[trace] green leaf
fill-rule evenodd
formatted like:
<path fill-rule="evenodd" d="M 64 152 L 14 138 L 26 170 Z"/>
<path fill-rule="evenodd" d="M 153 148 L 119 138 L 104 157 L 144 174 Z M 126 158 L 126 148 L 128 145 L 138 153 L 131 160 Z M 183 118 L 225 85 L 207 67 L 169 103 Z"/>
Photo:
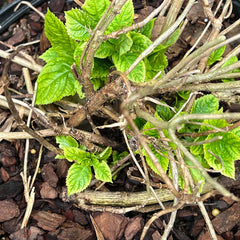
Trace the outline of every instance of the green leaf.
<path fill-rule="evenodd" d="M 72 9 L 72 10 L 65 12 L 66 24 L 67 30 L 69 35 L 74 39 L 82 41 L 86 41 L 90 38 L 90 34 L 91 30 L 93 30 L 97 24 L 88 14 L 84 12 L 79 9 Z"/>
<path fill-rule="evenodd" d="M 150 39 L 151 37 L 152 30 L 154 25 L 154 23 L 156 19 L 155 17 L 154 19 L 152 19 L 146 24 L 142 27 L 140 32 L 144 35 Z"/>
<path fill-rule="evenodd" d="M 138 53 L 138 54 L 142 52 L 149 47 L 152 43 L 152 41 L 144 35 L 140 33 L 132 32 L 131 33 L 131 38 L 133 42 L 131 49 L 132 52 Z"/>
<path fill-rule="evenodd" d="M 76 93 L 75 84 L 76 80 L 71 70 L 71 65 L 64 60 L 63 58 L 56 59 L 56 63 L 52 61 L 46 64 L 43 68 L 37 79 L 38 85 L 36 104 L 48 104 L 57 101 L 61 100 L 62 98 L 66 96 L 73 95 Z"/>
<path fill-rule="evenodd" d="M 73 59 L 73 53 L 77 44 L 76 41 L 71 38 L 68 34 L 66 28 L 62 22 L 48 9 L 47 13 L 45 17 L 45 31 L 46 35 L 50 42 L 55 52 L 62 56 L 68 56 Z"/>
<path fill-rule="evenodd" d="M 214 63 L 221 60 L 222 58 L 222 56 L 225 50 L 226 46 L 223 46 L 217 49 L 212 52 L 211 53 L 209 57 L 207 62 L 207 66 L 211 66 Z"/>
<path fill-rule="evenodd" d="M 198 155 L 203 154 L 203 145 L 192 145 L 190 148 L 191 153 L 194 155 Z M 194 141 L 195 142 L 204 141 L 206 138 L 206 136 L 199 136 L 201 137 L 197 137 Z"/>
<path fill-rule="evenodd" d="M 110 1 L 108 0 L 86 0 L 83 5 L 82 8 L 82 9 L 90 15 L 98 22 L 104 13 L 107 9 L 110 4 Z"/>
<path fill-rule="evenodd" d="M 77 68 L 78 70 L 80 66 L 80 60 L 85 47 L 87 43 L 85 42 L 81 43 L 79 43 L 76 48 L 74 52 L 74 58 Z M 85 57 L 84 55 L 83 63 L 84 65 L 85 59 L 86 55 Z"/>
<path fill-rule="evenodd" d="M 152 123 L 146 122 L 144 126 L 143 125 L 143 129 L 142 133 L 151 137 L 159 138 L 159 134 L 157 130 L 158 129 L 155 129 L 154 125 L 150 124 Z"/>
<path fill-rule="evenodd" d="M 119 151 L 114 150 L 112 154 L 112 161 L 111 166 L 118 162 L 120 160 L 125 157 L 129 154 L 127 151 L 125 151 L 121 153 L 117 152 Z"/>
<path fill-rule="evenodd" d="M 79 164 L 91 166 L 92 165 L 91 158 L 90 159 L 91 154 L 90 153 L 78 148 L 74 147 L 65 147 L 64 150 L 64 155 L 68 161 L 69 160 L 70 162 L 74 161 L 78 163 Z"/>
<path fill-rule="evenodd" d="M 111 170 L 110 169 L 107 163 L 103 161 L 101 162 L 97 161 L 93 161 L 93 165 L 95 176 L 96 179 L 106 182 L 112 182 Z"/>
<path fill-rule="evenodd" d="M 234 134 L 240 138 L 240 125 L 239 127 L 232 129 L 230 132 Z"/>
<path fill-rule="evenodd" d="M 93 68 L 91 77 L 94 78 L 98 78 L 107 77 L 109 75 L 109 71 L 112 65 L 113 65 L 108 59 L 104 59 L 94 58 L 94 66 Z"/>
<path fill-rule="evenodd" d="M 85 95 L 82 90 L 83 86 L 78 83 L 80 82 L 76 81 L 75 80 L 74 86 L 78 95 L 80 99 L 84 99 L 85 97 Z"/>
<path fill-rule="evenodd" d="M 194 168 L 190 168 L 192 167 L 188 168 L 190 171 L 190 173 L 193 179 L 196 184 L 200 182 L 198 181 L 202 181 L 201 188 L 200 186 L 199 192 L 203 191 L 202 190 L 203 184 L 204 186 L 205 181 L 204 177 L 203 177 L 201 172 L 198 169 Z M 185 161 L 188 166 L 194 166 L 194 165 L 190 160 L 186 159 Z"/>
<path fill-rule="evenodd" d="M 105 77 L 101 77 L 103 78 L 91 78 L 91 82 L 93 85 L 94 91 L 98 91 L 97 90 L 105 85 L 107 81 L 107 78 Z"/>
<path fill-rule="evenodd" d="M 119 56 L 123 55 L 124 54 L 130 50 L 132 46 L 133 42 L 131 38 L 129 32 L 128 34 L 124 34 L 120 35 L 116 42 L 116 46 L 118 50 Z"/>
<path fill-rule="evenodd" d="M 68 191 L 68 195 L 69 195 L 80 192 L 87 188 L 87 187 L 90 183 L 92 175 L 91 168 L 92 167 L 80 165 L 76 163 L 74 163 L 70 168 L 67 175 L 66 183 Z"/>
<path fill-rule="evenodd" d="M 210 139 L 216 136 L 220 136 L 224 137 L 220 140 L 211 143 L 205 144 L 204 145 L 204 156 L 207 161 L 207 162 L 213 169 L 218 170 L 222 169 L 222 165 L 220 161 L 214 156 L 209 152 L 209 150 L 215 154 L 219 158 L 220 158 L 224 166 L 224 170 L 221 173 L 226 176 L 233 178 L 235 177 L 235 170 L 234 161 L 240 159 L 240 138 L 238 137 L 234 134 L 229 132 L 230 133 L 218 133 L 210 134 L 207 138 L 206 140 Z"/>
<path fill-rule="evenodd" d="M 163 46 L 167 48 L 175 43 L 178 39 L 180 35 L 181 31 L 180 30 L 180 26 L 170 37 L 167 41 Z"/>
<path fill-rule="evenodd" d="M 50 48 L 42 54 L 39 58 L 42 59 L 47 63 L 52 61 L 56 61 L 56 60 L 59 56 L 55 50 L 51 47 L 52 48 Z"/>
<path fill-rule="evenodd" d="M 165 69 L 168 65 L 167 57 L 164 55 L 165 51 L 161 50 L 159 51 L 158 51 L 152 54 L 148 57 L 149 64 L 151 65 L 151 69 L 157 72 L 158 72 Z"/>
<path fill-rule="evenodd" d="M 98 158 L 97 159 L 101 161 L 105 161 L 111 156 L 112 152 L 112 148 L 111 147 L 107 147 L 102 153 L 96 155 L 96 154 L 94 155 Z"/>
<path fill-rule="evenodd" d="M 75 139 L 70 136 L 56 136 L 56 141 L 59 145 L 59 148 L 64 149 L 66 147 L 76 147 L 76 148 L 78 147 L 78 143 Z"/>
<path fill-rule="evenodd" d="M 130 0 L 125 3 L 121 10 L 120 14 L 117 15 L 113 20 L 108 27 L 106 32 L 107 34 L 112 32 L 117 31 L 125 27 L 131 26 L 133 22 L 134 12 L 134 10 L 132 0 Z"/>
<path fill-rule="evenodd" d="M 198 113 L 214 113 L 218 110 L 219 106 L 219 100 L 215 97 L 212 95 L 206 95 L 200 98 L 195 101 L 193 106 L 191 110 L 192 115 L 193 114 Z"/>
<path fill-rule="evenodd" d="M 221 68 L 223 68 L 232 64 L 238 62 L 238 60 L 237 56 L 233 56 L 224 63 Z M 224 82 L 234 81 L 234 78 L 229 78 L 231 79 L 222 79 L 223 83 Z M 240 69 L 235 69 L 233 70 L 227 73 L 236 73 L 240 72 Z"/>
<path fill-rule="evenodd" d="M 159 117 L 165 121 L 169 121 L 173 116 L 174 114 L 170 109 L 169 107 L 161 105 L 157 105 L 156 107 L 156 111 Z M 163 104 L 167 104 L 165 102 L 161 101 Z"/>
<path fill-rule="evenodd" d="M 151 145 L 149 145 L 149 147 L 152 151 L 159 161 L 160 164 L 165 172 L 167 171 L 169 163 L 169 159 L 164 157 L 158 153 L 157 152 L 153 146 Z M 142 149 L 143 156 L 145 156 L 146 160 L 146 161 L 149 166 L 156 174 L 160 175 L 157 169 L 148 155 L 144 149 Z M 161 153 L 167 156 L 167 152 L 165 151 L 161 151 Z"/>
<path fill-rule="evenodd" d="M 97 58 L 102 58 L 100 59 L 107 58 L 109 56 L 110 56 L 114 53 L 115 49 L 113 43 L 112 45 L 109 41 L 105 41 L 103 42 L 102 42 L 100 46 L 97 50 L 95 54 L 96 59 Z"/>
<path fill-rule="evenodd" d="M 137 58 L 138 56 L 138 54 L 129 52 L 120 56 L 118 54 L 114 54 L 112 57 L 114 63 L 118 71 L 125 72 L 132 64 Z M 145 80 L 146 73 L 145 69 L 145 65 L 143 61 L 141 61 L 128 76 L 129 79 L 134 82 L 144 82 Z"/>
<path fill-rule="evenodd" d="M 230 123 L 229 125 L 225 119 L 207 119 L 202 122 L 205 124 L 207 124 L 215 127 L 222 128 L 223 128 L 230 125 Z M 199 130 L 199 132 L 203 132 L 205 131 L 212 130 L 213 128 L 209 126 L 205 126 L 203 124 Z"/>

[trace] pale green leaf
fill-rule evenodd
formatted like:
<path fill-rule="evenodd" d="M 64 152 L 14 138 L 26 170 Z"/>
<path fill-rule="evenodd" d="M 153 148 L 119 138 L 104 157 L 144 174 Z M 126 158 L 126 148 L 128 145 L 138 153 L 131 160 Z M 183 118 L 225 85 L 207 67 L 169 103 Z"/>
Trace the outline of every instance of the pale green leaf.
<path fill-rule="evenodd" d="M 74 52 L 74 58 L 77 68 L 78 69 L 79 69 L 81 57 L 84 50 L 84 47 L 85 49 L 87 43 L 85 42 L 81 43 L 79 43 L 76 48 Z M 84 55 L 83 63 L 84 65 L 85 60 L 85 56 Z"/>
<path fill-rule="evenodd" d="M 131 38 L 129 32 L 128 34 L 124 34 L 120 35 L 118 39 L 117 38 L 116 46 L 118 49 L 119 54 L 120 56 L 124 54 L 130 50 L 132 46 L 133 42 Z"/>
<path fill-rule="evenodd" d="M 219 100 L 215 97 L 214 96 L 209 94 L 210 95 L 206 95 L 200 98 L 195 101 L 193 106 L 191 110 L 192 115 L 193 114 L 198 113 L 216 113 L 219 107 Z"/>
<path fill-rule="evenodd" d="M 99 58 L 103 59 L 108 57 L 109 56 L 113 55 L 113 54 L 115 50 L 113 43 L 112 45 L 109 41 L 105 41 L 103 42 L 102 42 L 100 46 L 97 50 L 95 54 L 96 59 L 97 58 Z"/>
<path fill-rule="evenodd" d="M 195 183 L 198 184 L 200 180 L 202 183 L 200 187 L 199 192 L 203 191 L 202 190 L 202 188 L 205 182 L 205 180 L 202 174 L 198 169 L 194 167 L 194 165 L 190 160 L 186 159 L 185 161 L 188 166 L 193 166 L 193 168 L 189 167 L 191 168 L 187 168 L 190 170 L 190 173 Z"/>
<path fill-rule="evenodd" d="M 162 167 L 165 173 L 167 171 L 169 164 L 169 160 L 168 158 L 163 156 L 158 153 L 152 145 L 149 145 L 149 147 L 156 157 L 158 159 L 159 163 Z M 144 149 L 142 149 L 142 153 L 144 157 L 145 155 L 146 161 L 149 166 L 156 174 L 160 175 L 160 174 L 150 158 Z M 161 152 L 162 154 L 167 156 L 167 152 L 162 150 Z"/>
<path fill-rule="evenodd" d="M 198 155 L 203 154 L 203 145 L 192 145 L 190 148 L 191 153 L 194 155 Z M 201 137 L 197 137 L 194 141 L 194 143 L 201 141 L 204 141 L 206 138 L 206 136 L 199 136 Z"/>
<path fill-rule="evenodd" d="M 68 191 L 68 195 L 70 196 L 71 194 L 78 193 L 82 191 L 87 188 L 87 187 L 90 183 L 92 175 L 91 168 L 92 167 L 80 165 L 76 163 L 74 163 L 70 168 L 67 175 L 66 183 Z"/>
<path fill-rule="evenodd" d="M 64 155 L 68 161 L 69 160 L 70 162 L 74 161 L 78 163 L 79 164 L 91 166 L 92 165 L 91 158 L 90 159 L 91 154 L 90 153 L 83 150 L 79 148 L 73 147 L 65 147 L 64 150 Z"/>
<path fill-rule="evenodd" d="M 112 151 L 112 148 L 111 147 L 107 147 L 102 153 L 96 155 L 95 153 L 95 157 L 96 156 L 98 160 L 102 161 L 106 161 L 111 155 Z"/>
<path fill-rule="evenodd" d="M 125 27 L 131 26 L 133 22 L 134 12 L 134 10 L 132 0 L 128 0 L 127 3 L 125 3 L 121 10 L 120 14 L 117 15 L 113 20 L 108 27 L 106 32 L 108 33 L 112 32 L 117 31 Z"/>
<path fill-rule="evenodd" d="M 107 163 L 103 161 L 102 162 L 96 161 L 94 161 L 93 168 L 94 168 L 95 178 L 104 182 L 112 182 L 112 178 L 111 171 Z"/>
<path fill-rule="evenodd" d="M 110 4 L 110 1 L 108 0 L 85 0 L 84 5 L 83 3 L 82 9 L 90 15 L 98 22 L 104 13 L 107 9 Z"/>
<path fill-rule="evenodd" d="M 223 163 L 224 167 L 224 169 L 221 173 L 229 177 L 234 178 L 235 174 L 235 170 L 234 161 L 240 159 L 240 138 L 238 137 L 234 134 L 229 132 L 230 133 L 220 133 L 210 134 L 207 138 L 206 140 L 210 139 L 216 136 L 220 136 L 224 137 L 220 140 L 211 143 L 205 144 L 204 145 L 204 156 L 207 161 L 207 162 L 213 169 L 218 170 L 222 169 L 222 163 Z M 209 152 L 209 150 L 214 153 L 217 157 L 221 159 L 221 163 L 216 157 Z"/>
<path fill-rule="evenodd" d="M 39 58 L 42 59 L 47 63 L 52 61 L 56 61 L 56 60 L 59 56 L 55 50 L 51 47 L 52 48 L 50 48 L 42 54 Z"/>
<path fill-rule="evenodd" d="M 50 42 L 55 52 L 56 52 L 62 56 L 68 56 L 73 59 L 73 53 L 77 44 L 75 40 L 70 37 L 67 32 L 66 28 L 62 22 L 52 13 L 48 10 L 46 15 L 45 18 L 45 31 L 46 35 Z"/>
<path fill-rule="evenodd" d="M 146 122 L 144 126 L 143 127 L 143 131 L 142 133 L 151 137 L 159 138 L 159 134 L 158 132 L 156 128 L 155 130 L 154 124 L 153 126 L 150 122 Z"/>
<path fill-rule="evenodd" d="M 70 136 L 56 136 L 56 141 L 59 145 L 59 148 L 64 149 L 66 147 L 78 147 L 78 143 L 75 139 Z"/>
<path fill-rule="evenodd" d="M 133 42 L 131 49 L 132 52 L 140 53 L 142 52 L 149 47 L 152 43 L 152 42 L 149 38 L 142 34 L 141 33 L 131 32 L 131 35 L 130 35 Z"/>
<path fill-rule="evenodd" d="M 142 27 L 140 31 L 141 33 L 142 34 L 149 38 L 150 40 L 152 32 L 152 31 L 154 24 L 154 23 L 156 19 L 155 17 L 154 19 L 152 19 L 146 24 Z"/>
<path fill-rule="evenodd" d="M 237 56 L 233 56 L 224 63 L 221 68 L 223 68 L 232 64 L 238 62 L 238 60 Z M 230 78 L 226 79 L 220 79 L 224 82 L 234 81 L 234 78 Z M 236 69 L 235 69 L 227 73 L 236 73 L 240 72 L 240 69 L 238 68 Z"/>
<path fill-rule="evenodd" d="M 230 132 L 234 134 L 240 138 L 240 125 L 239 127 L 232 129 Z"/>
<path fill-rule="evenodd" d="M 65 11 L 66 24 L 67 30 L 69 35 L 74 39 L 82 41 L 87 41 L 90 37 L 90 33 L 94 28 L 96 25 L 98 23 L 94 21 L 88 14 L 84 12 L 79 9 L 73 9 L 66 12 Z"/>
<path fill-rule="evenodd" d="M 203 121 L 203 123 L 209 125 L 219 128 L 223 128 L 230 125 L 225 119 L 207 119 Z M 203 124 L 199 130 L 199 132 L 203 132 L 205 131 L 212 130 L 213 128 L 209 126 L 204 125 Z"/>
<path fill-rule="evenodd" d="M 180 26 L 178 29 L 174 31 L 174 32 L 163 46 L 167 48 L 175 43 L 178 39 L 181 33 L 180 28 Z"/>
<path fill-rule="evenodd" d="M 118 54 L 114 54 L 112 57 L 114 63 L 118 71 L 125 72 L 132 64 L 137 58 L 138 56 L 138 54 L 129 52 L 120 56 Z M 145 65 L 143 61 L 141 61 L 128 76 L 129 79 L 134 82 L 144 82 L 146 74 Z"/>
<path fill-rule="evenodd" d="M 211 53 L 209 57 L 207 62 L 207 66 L 211 66 L 214 63 L 221 60 L 222 58 L 222 56 L 225 50 L 226 46 L 223 46 L 217 49 L 212 52 Z"/>
<path fill-rule="evenodd" d="M 76 93 L 75 84 L 76 80 L 71 70 L 71 65 L 64 61 L 64 59 L 60 58 L 54 62 L 52 61 L 46 64 L 43 68 L 37 79 L 38 85 L 36 104 L 48 104 L 57 101 L 61 100 L 62 98 L 66 96 L 73 95 Z"/>
<path fill-rule="evenodd" d="M 84 99 L 85 97 L 85 95 L 82 90 L 83 86 L 81 85 L 80 85 L 78 81 L 75 81 L 74 85 L 77 93 L 80 99 Z"/>
<path fill-rule="evenodd" d="M 148 60 L 152 70 L 156 71 L 157 72 L 162 71 L 168 66 L 168 62 L 166 56 L 164 55 L 165 51 L 166 50 L 162 50 L 155 52 L 148 57 Z"/>

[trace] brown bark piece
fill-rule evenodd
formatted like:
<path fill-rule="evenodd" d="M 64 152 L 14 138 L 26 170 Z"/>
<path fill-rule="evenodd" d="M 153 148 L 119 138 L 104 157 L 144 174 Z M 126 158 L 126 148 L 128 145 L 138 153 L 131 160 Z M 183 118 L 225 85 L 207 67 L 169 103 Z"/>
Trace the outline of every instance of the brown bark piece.
<path fill-rule="evenodd" d="M 35 227 L 36 226 L 31 226 L 28 231 L 28 240 L 33 240 L 38 239 L 38 237 L 42 235 L 43 233 L 44 235 L 44 231 L 39 228 Z"/>
<path fill-rule="evenodd" d="M 63 240 L 70 240 L 68 239 L 75 240 L 91 240 L 96 239 L 95 236 L 94 232 L 89 229 L 86 229 L 78 224 L 70 221 L 69 222 L 65 222 L 58 230 L 54 232 L 50 232 L 49 235 L 54 236 L 54 239 Z"/>
<path fill-rule="evenodd" d="M 143 228 L 144 222 L 143 218 L 139 215 L 131 219 L 130 220 L 127 226 L 126 227 L 124 234 L 126 240 L 130 240 Z"/>
<path fill-rule="evenodd" d="M 17 28 L 15 33 L 12 37 L 8 39 L 7 43 L 11 45 L 14 45 L 20 43 L 24 40 L 25 40 L 25 35 L 24 31 L 20 28 Z"/>
<path fill-rule="evenodd" d="M 57 192 L 54 188 L 50 186 L 48 182 L 44 182 L 42 185 L 42 189 L 40 191 L 41 197 L 44 198 L 54 199 L 58 197 L 58 193 Z"/>
<path fill-rule="evenodd" d="M 103 235 L 105 239 L 112 240 L 122 239 L 125 228 L 128 221 L 128 219 L 127 218 L 123 216 L 118 214 L 114 214 L 109 212 L 102 212 L 104 213 L 97 214 L 93 214 L 94 219 L 99 228 Z"/>
<path fill-rule="evenodd" d="M 75 222 L 80 224 L 80 225 L 84 226 L 88 224 L 87 218 L 86 218 L 85 214 L 78 210 L 73 209 L 75 210 L 73 210 L 74 220 Z"/>
<path fill-rule="evenodd" d="M 64 159 L 59 159 L 57 160 L 56 173 L 59 178 L 65 178 L 67 175 L 68 170 L 70 165 L 68 161 Z"/>
<path fill-rule="evenodd" d="M 4 201 L 0 201 L 0 222 L 8 221 L 9 220 L 13 218 L 18 216 L 20 213 L 18 206 L 13 201 L 9 200 L 2 200 Z"/>
<path fill-rule="evenodd" d="M 49 185 L 55 188 L 56 187 L 58 182 L 58 178 L 55 172 L 54 171 L 53 166 L 50 164 L 45 164 L 42 169 L 41 173 L 42 175 L 42 179 L 43 177 L 44 181 L 49 183 Z"/>
<path fill-rule="evenodd" d="M 7 182 L 8 181 L 10 177 L 7 171 L 2 167 L 1 167 L 0 171 L 1 177 L 4 182 Z"/>
<path fill-rule="evenodd" d="M 213 225 L 218 234 L 221 234 L 230 230 L 236 225 L 239 223 L 240 219 L 240 202 L 236 203 L 225 211 L 216 216 L 216 217 L 212 222 Z"/>
<path fill-rule="evenodd" d="M 155 240 L 159 240 L 161 237 L 160 233 L 156 230 L 152 235 L 152 239 Z"/>
<path fill-rule="evenodd" d="M 49 231 L 53 231 L 61 225 L 65 220 L 66 219 L 65 216 L 58 214 L 48 212 L 44 211 L 34 211 L 31 216 L 38 222 L 38 226 L 45 230 Z"/>
<path fill-rule="evenodd" d="M 23 191 L 23 186 L 22 182 L 18 181 L 8 181 L 8 182 L 1 184 L 0 185 L 0 200 L 3 200 L 7 198 L 11 198 L 15 197 L 20 193 Z"/>

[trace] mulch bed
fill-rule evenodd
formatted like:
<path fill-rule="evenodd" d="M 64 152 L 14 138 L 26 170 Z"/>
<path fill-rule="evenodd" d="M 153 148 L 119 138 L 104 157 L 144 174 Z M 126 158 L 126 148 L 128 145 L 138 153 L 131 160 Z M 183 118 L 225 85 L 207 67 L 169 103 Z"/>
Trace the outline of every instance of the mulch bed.
<path fill-rule="evenodd" d="M 107 239 L 111 240 L 122 239 L 130 240 L 139 238 L 144 225 L 154 212 L 145 213 L 131 212 L 124 215 L 108 212 L 102 212 L 94 210 L 88 211 L 79 209 L 74 203 L 62 201 L 60 197 L 64 185 L 69 163 L 64 160 L 55 160 L 55 155 L 48 150 L 44 150 L 39 172 L 34 185 L 36 194 L 33 210 L 27 228 L 21 229 L 21 225 L 26 207 L 23 184 L 20 175 L 22 171 L 25 145 L 24 140 L 15 140 L 9 141 L 1 140 L 0 145 L 0 236 L 4 239 L 49 239 L 74 240 Z M 218 195 L 207 200 L 205 204 L 219 239 L 231 239 L 240 240 L 240 203 Z M 176 222 L 169 239 L 187 240 L 192 239 L 205 240 L 210 238 L 205 222 L 199 209 L 195 206 L 188 206 L 178 211 Z M 0 40 L 10 45 L 16 46 L 22 43 L 38 40 L 42 37 L 44 22 L 37 13 L 31 11 L 14 24 L 6 31 L 0 35 Z M 201 16 L 192 15 L 194 22 L 182 35 L 175 47 L 170 49 L 168 53 L 170 67 L 178 63 L 179 56 L 183 55 L 204 27 Z M 61 19 L 65 18 L 63 12 L 77 6 L 73 1 L 57 0 L 50 0 L 49 4 L 45 2 L 37 9 L 46 14 L 47 6 Z M 27 93 L 22 74 L 22 67 L 14 63 L 11 63 L 9 74 L 12 88 L 24 94 Z M 170 215 L 165 215 L 152 224 L 145 239 L 159 240 Z M 17 127 L 9 111 L 1 106 L 0 111 L 0 131 L 14 131 Z M 112 186 L 108 185 L 109 189 L 132 191 L 135 187 L 135 183 L 126 178 L 126 173 L 123 169 Z M 29 166 L 28 170 L 30 175 L 33 175 L 37 163 L 38 153 L 40 146 L 35 140 L 30 140 L 30 149 L 28 162 Z M 237 161 L 237 168 L 236 181 L 221 176 L 219 181 L 240 197 L 240 178 L 239 169 L 240 165 Z M 37 58 L 49 45 L 46 40 L 41 40 L 41 44 L 30 45 L 25 48 L 29 54 Z M 146 10 L 141 1 L 134 1 L 137 17 L 144 15 Z M 151 11 L 159 5 L 161 1 L 149 1 L 147 11 Z M 216 216 L 212 215 L 212 209 L 218 209 L 221 213 Z M 1 58 L 0 73 L 6 60 Z M 7 47 L 1 44 L 0 48 L 5 51 Z M 38 76 L 32 74 L 33 80 Z M 197 33 L 194 29 L 199 29 Z M 234 19 L 234 15 L 230 21 Z"/>

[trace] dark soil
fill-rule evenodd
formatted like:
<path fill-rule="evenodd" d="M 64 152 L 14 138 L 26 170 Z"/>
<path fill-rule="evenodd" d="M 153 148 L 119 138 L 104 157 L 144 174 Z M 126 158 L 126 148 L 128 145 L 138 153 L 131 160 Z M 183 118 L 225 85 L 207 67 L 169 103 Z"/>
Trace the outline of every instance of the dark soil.
<path fill-rule="evenodd" d="M 26 207 L 23 184 L 20 175 L 23 169 L 23 164 L 25 140 L 7 140 L 0 141 L 0 233 L 1 239 L 36 239 L 40 240 L 45 239 L 77 240 L 104 239 L 114 240 L 121 239 L 139 239 L 144 225 L 154 212 L 142 213 L 135 211 L 123 215 L 104 211 L 94 208 L 87 210 L 79 209 L 74 203 L 62 201 L 60 197 L 64 185 L 69 163 L 64 160 L 55 160 L 55 154 L 45 149 L 43 152 L 40 169 L 35 182 L 35 200 L 33 210 L 26 229 L 20 229 Z M 204 202 L 219 239 L 240 240 L 240 203 L 221 196 L 217 195 Z M 197 206 L 187 206 L 178 211 L 174 227 L 168 239 L 186 240 L 191 239 L 206 240 L 210 238 L 205 222 Z M 44 22 L 37 13 L 30 11 L 0 35 L 0 40 L 10 45 L 16 46 L 22 43 L 30 42 L 41 38 L 44 25 Z M 204 27 L 204 16 L 198 12 L 192 12 L 189 18 L 191 22 L 178 41 L 168 52 L 169 68 L 177 64 L 181 56 L 189 49 Z M 118 191 L 131 191 L 138 189 L 144 189 L 144 186 L 127 178 L 126 171 L 122 170 L 113 184 L 105 185 L 105 190 Z M 63 21 L 64 17 L 63 12 L 77 6 L 73 1 L 57 0 L 52 0 L 42 3 L 37 9 L 45 14 L 48 7 Z M 9 71 L 10 87 L 23 94 L 27 93 L 25 84 L 22 75 L 22 67 L 12 62 Z M 16 131 L 17 126 L 10 112 L 5 107 L 0 107 L 0 132 Z M 159 240 L 169 218 L 168 214 L 152 223 L 145 239 Z M 148 0 L 146 9 L 140 0 L 135 0 L 134 4 L 136 12 L 136 18 L 141 18 L 161 4 L 161 0 Z M 37 161 L 40 146 L 38 142 L 30 139 L 30 148 L 28 160 L 28 167 L 29 175 L 33 176 Z M 239 161 L 236 165 L 236 181 L 223 177 L 218 180 L 237 196 L 240 196 L 240 186 Z M 49 45 L 46 40 L 41 40 L 41 42 L 25 47 L 26 51 L 36 59 Z M 236 19 L 239 9 L 235 6 L 234 13 L 227 24 Z M 0 68 L 1 75 L 6 60 L 1 57 Z M 211 212 L 217 208 L 221 213 L 215 217 Z M 9 49 L 4 45 L 0 43 L 0 49 L 5 50 Z M 33 128 L 40 129 L 36 122 L 32 122 Z M 34 82 L 37 76 L 32 71 L 31 76 Z M 240 111 L 239 104 L 234 104 L 235 110 Z M 226 103 L 225 108 L 231 111 L 231 106 Z M 53 137 L 46 139 L 54 143 Z M 0 94 L 3 94 L 3 90 L 0 86 Z M 118 133 L 109 133 L 116 137 Z M 21 98 L 28 97 L 24 94 Z"/>

